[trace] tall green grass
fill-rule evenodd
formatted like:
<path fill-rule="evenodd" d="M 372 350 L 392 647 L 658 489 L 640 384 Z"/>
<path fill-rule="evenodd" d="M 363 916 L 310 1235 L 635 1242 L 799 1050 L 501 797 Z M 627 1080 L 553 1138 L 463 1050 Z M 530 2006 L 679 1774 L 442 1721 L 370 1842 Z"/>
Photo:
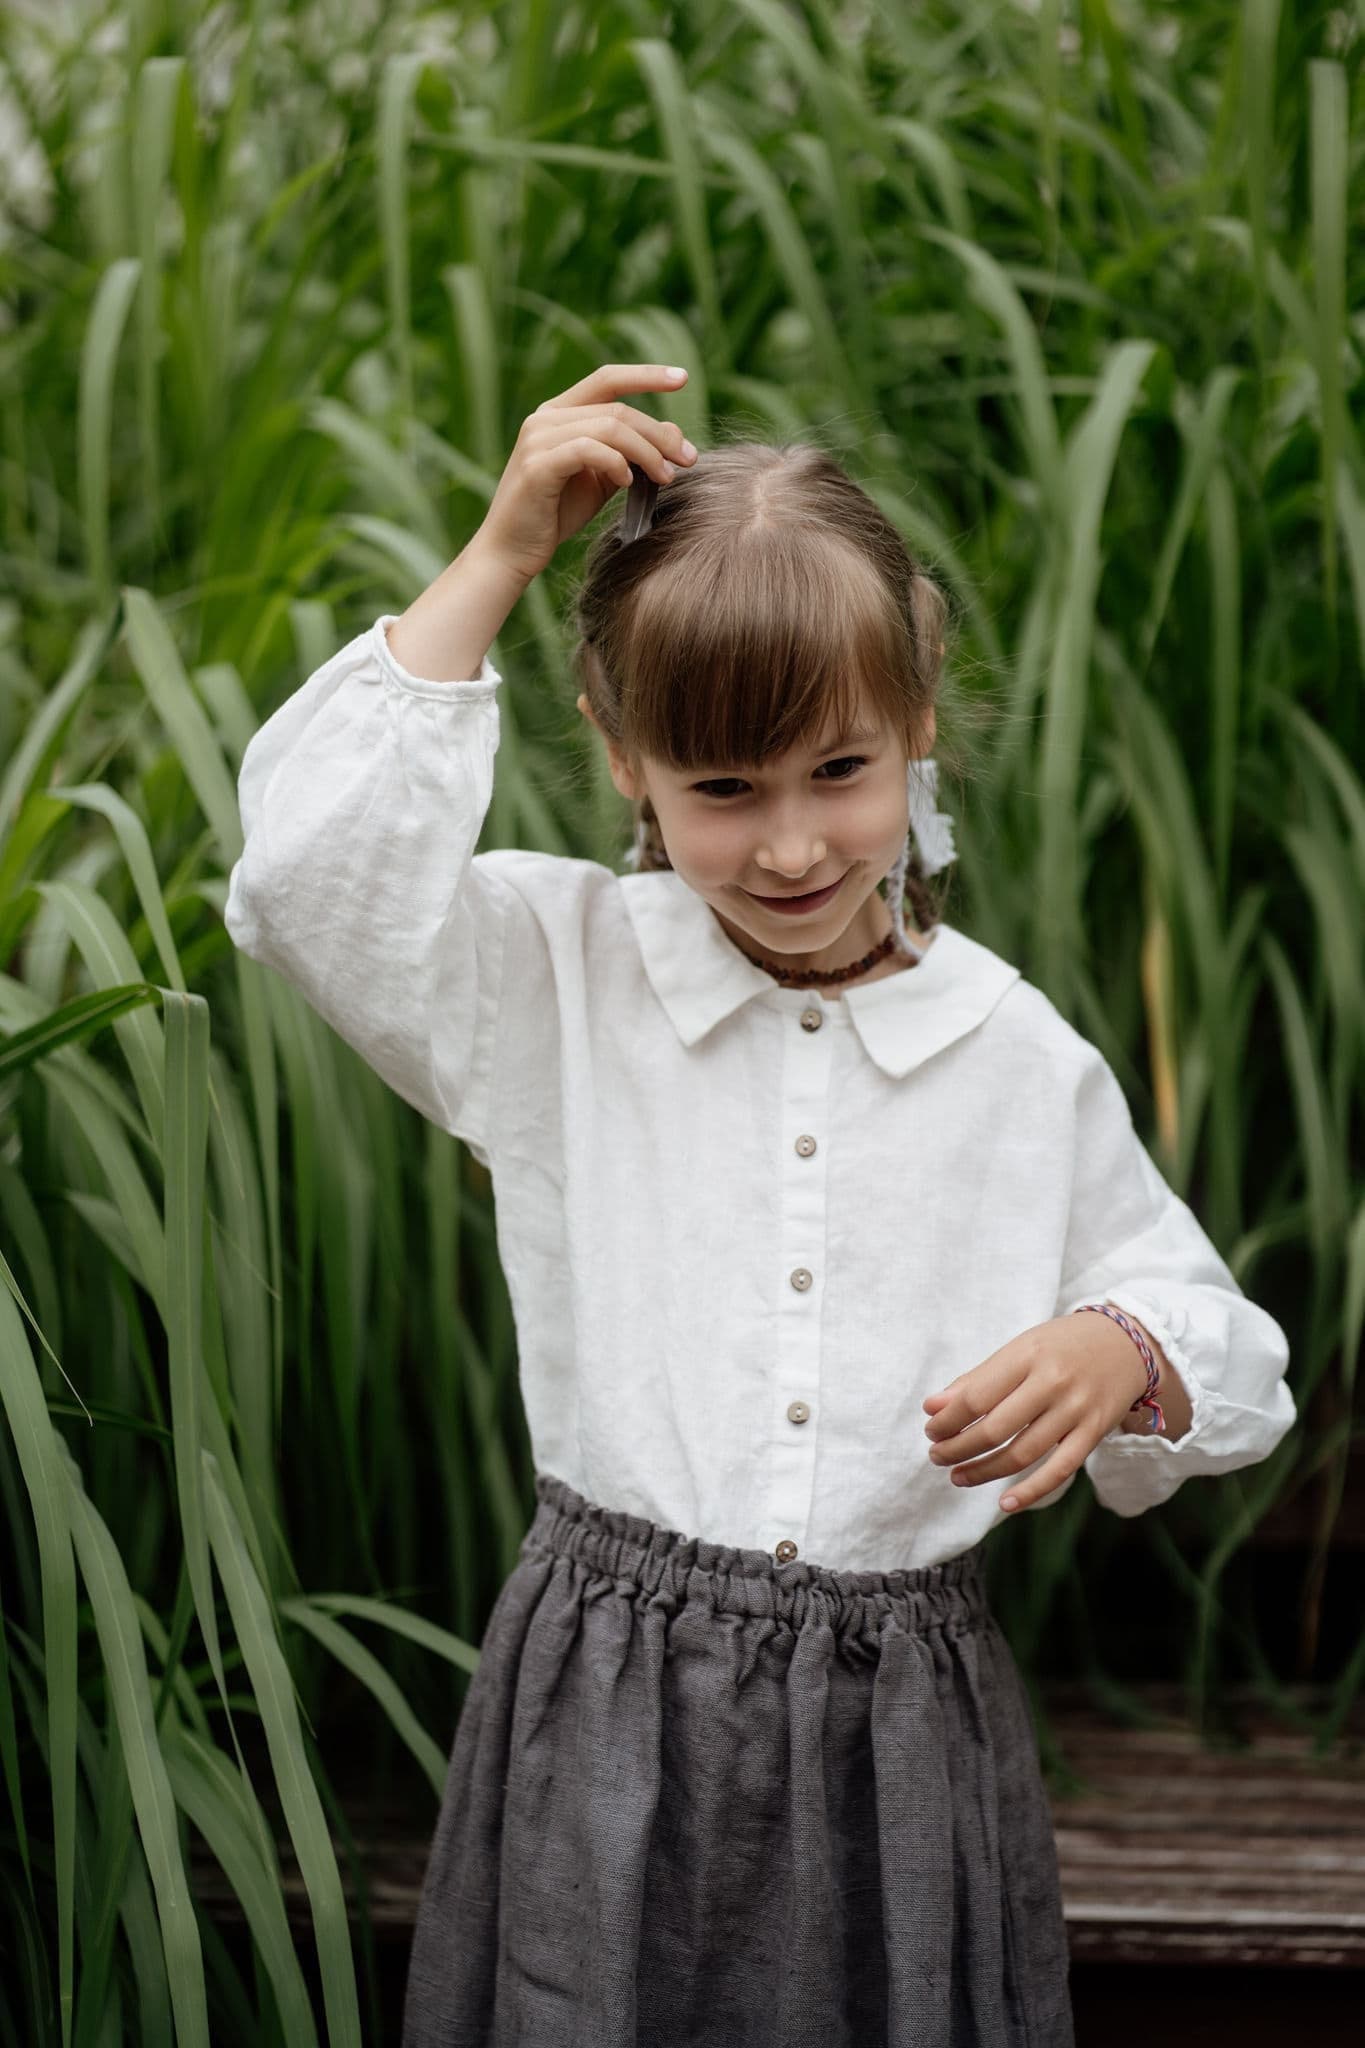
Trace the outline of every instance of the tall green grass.
<path fill-rule="evenodd" d="M 1226 1681 L 1251 1678 L 1280 1710 L 1336 1732 L 1365 1680 L 1365 1646 L 1327 1651 L 1330 1552 L 1363 1429 L 1357 1375 L 1365 1316 L 1365 698 L 1365 466 L 1362 462 L 1361 43 L 1357 17 L 1330 6 L 829 6 L 826 0 L 420 9 L 411 5 L 11 7 L 0 34 L 0 1467 L 2 2027 L 24 2043 L 354 2042 L 377 2031 L 371 1945 L 349 1933 L 337 1854 L 343 1738 L 435 1806 L 462 1687 L 532 1503 L 512 1325 L 483 1169 L 391 1095 L 282 982 L 232 949 L 221 926 L 242 750 L 261 717 L 378 609 L 401 609 L 475 529 L 525 413 L 603 359 L 686 362 L 690 384 L 667 409 L 703 448 L 715 426 L 817 434 L 860 475 L 953 595 L 955 687 L 997 709 L 960 813 L 954 921 L 1018 961 L 1116 1065 L 1161 1168 L 1290 1335 L 1299 1424 L 1272 1458 L 1122 1526 L 1082 1488 L 991 1547 L 1000 1607 L 1027 1672 L 1065 1662 L 1133 1713 L 1094 1606 L 1115 1556 L 1166 1620 L 1143 1644 L 1203 1717 Z M 619 860 L 627 820 L 571 704 L 563 607 L 574 549 L 532 588 L 501 638 L 503 740 L 485 841 Z M 1278 1654 L 1233 1579 L 1261 1522 L 1305 1494 L 1313 1517 L 1292 1655 Z M 220 1863 L 250 1929 L 255 1969 L 244 1980 L 188 1883 L 190 1844 Z M 283 1910 L 281 1842 L 305 1881 L 323 2008 L 315 2010 Z"/>

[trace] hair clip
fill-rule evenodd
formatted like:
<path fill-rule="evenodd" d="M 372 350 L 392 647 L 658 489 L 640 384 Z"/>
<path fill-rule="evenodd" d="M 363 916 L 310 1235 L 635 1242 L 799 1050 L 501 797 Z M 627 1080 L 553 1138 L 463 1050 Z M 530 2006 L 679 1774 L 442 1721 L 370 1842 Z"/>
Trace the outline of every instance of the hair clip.
<path fill-rule="evenodd" d="M 657 481 L 649 477 L 642 467 L 631 462 L 632 479 L 622 520 L 620 535 L 623 545 L 633 542 L 652 527 L 659 486 Z"/>

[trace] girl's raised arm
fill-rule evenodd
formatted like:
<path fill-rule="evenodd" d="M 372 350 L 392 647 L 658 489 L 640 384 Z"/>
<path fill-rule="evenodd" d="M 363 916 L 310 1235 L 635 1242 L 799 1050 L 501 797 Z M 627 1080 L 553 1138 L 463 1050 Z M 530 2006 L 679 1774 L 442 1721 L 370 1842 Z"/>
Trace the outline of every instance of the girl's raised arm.
<path fill-rule="evenodd" d="M 499 733 L 498 674 L 486 654 L 516 600 L 559 543 L 593 516 L 638 464 L 662 480 L 668 469 L 661 447 L 681 441 L 678 429 L 613 401 L 613 388 L 653 389 L 668 380 L 656 365 L 601 369 L 527 419 L 483 525 L 464 551 L 399 618 L 385 614 L 326 661 L 254 734 L 242 757 L 238 793 L 245 845 L 231 872 L 224 921 L 235 946 L 280 973 L 401 1097 L 487 1156 L 509 919 L 530 916 L 520 895 L 497 870 L 495 857 L 473 854 L 490 803 Z M 521 988 L 518 1018 L 549 1019 L 553 989 Z"/>
<path fill-rule="evenodd" d="M 679 388 L 687 373 L 655 365 L 604 365 L 562 394 L 545 401 L 525 419 L 482 526 L 464 553 L 434 580 L 398 620 L 389 639 L 396 657 L 412 672 L 433 679 L 472 676 L 512 606 L 561 545 L 599 513 L 618 488 L 631 483 L 633 462 L 659 483 L 675 475 L 667 451 L 689 464 L 697 454 L 678 429 L 622 402 L 619 392 Z"/>

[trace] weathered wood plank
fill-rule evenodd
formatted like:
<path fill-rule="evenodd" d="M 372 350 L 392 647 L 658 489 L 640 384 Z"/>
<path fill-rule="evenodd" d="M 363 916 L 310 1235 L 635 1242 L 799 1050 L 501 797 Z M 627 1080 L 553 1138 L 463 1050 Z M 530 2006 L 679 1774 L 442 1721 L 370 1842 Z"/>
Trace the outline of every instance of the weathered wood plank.
<path fill-rule="evenodd" d="M 1209 1748 L 1173 1714 L 1179 1695 L 1171 1688 L 1143 1689 L 1144 1705 L 1168 1717 L 1155 1727 L 1118 1727 L 1070 1688 L 1048 1696 L 1048 1719 L 1067 1769 L 1082 1783 L 1080 1791 L 1051 1794 L 1072 1960 L 1119 1962 L 1175 1961 L 1341 1967 L 1365 1965 L 1365 1747 L 1357 1718 L 1330 1755 L 1315 1756 L 1310 1735 L 1272 1724 L 1255 1704 L 1242 1705 L 1237 1719 L 1246 1748 Z"/>

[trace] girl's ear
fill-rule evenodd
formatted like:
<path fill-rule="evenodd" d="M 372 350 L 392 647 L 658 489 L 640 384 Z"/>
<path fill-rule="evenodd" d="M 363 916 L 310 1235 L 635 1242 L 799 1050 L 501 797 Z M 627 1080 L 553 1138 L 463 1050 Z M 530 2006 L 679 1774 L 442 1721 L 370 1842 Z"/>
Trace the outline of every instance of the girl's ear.
<path fill-rule="evenodd" d="M 913 749 L 911 758 L 917 759 L 926 758 L 932 754 L 936 736 L 936 718 L 934 708 L 930 705 L 916 744 Z"/>
<path fill-rule="evenodd" d="M 632 800 L 645 793 L 643 785 L 632 773 L 623 755 L 603 731 L 590 706 L 586 693 L 580 693 L 576 701 L 577 709 L 595 728 L 601 736 L 606 750 L 612 780 L 619 794 Z"/>

